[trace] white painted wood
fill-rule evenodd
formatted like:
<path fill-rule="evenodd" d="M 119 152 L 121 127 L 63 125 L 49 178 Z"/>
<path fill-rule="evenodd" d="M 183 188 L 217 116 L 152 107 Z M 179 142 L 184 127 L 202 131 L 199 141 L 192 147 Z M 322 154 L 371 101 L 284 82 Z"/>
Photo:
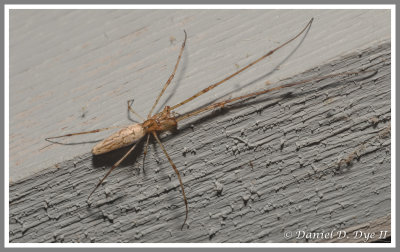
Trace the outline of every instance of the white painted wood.
<path fill-rule="evenodd" d="M 266 83 L 289 77 L 349 52 L 353 52 L 390 38 L 390 10 L 12 10 L 10 14 L 10 181 L 17 181 L 57 163 L 91 151 L 94 143 L 72 145 L 52 145 L 47 147 L 46 137 L 106 127 L 113 125 L 127 125 L 132 122 L 127 119 L 126 100 L 135 98 L 134 108 L 145 116 L 174 66 L 185 29 L 188 34 L 188 42 L 179 72 L 162 100 L 162 104 L 174 104 L 231 73 L 293 36 L 314 16 L 315 22 L 301 45 L 294 51 L 299 41 L 281 50 L 267 60 L 206 95 L 177 111 L 182 113 L 243 88 L 242 92 L 264 88 Z M 66 143 L 99 140 L 112 132 L 106 132 L 97 134 L 66 139 Z M 279 65 L 279 69 L 270 75 L 271 71 Z"/>

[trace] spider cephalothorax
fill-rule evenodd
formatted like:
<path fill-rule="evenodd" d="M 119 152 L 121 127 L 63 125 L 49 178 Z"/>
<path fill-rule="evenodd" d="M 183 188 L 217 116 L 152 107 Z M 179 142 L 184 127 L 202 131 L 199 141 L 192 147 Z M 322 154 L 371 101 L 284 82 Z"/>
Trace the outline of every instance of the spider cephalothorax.
<path fill-rule="evenodd" d="M 177 127 L 177 123 L 176 119 L 171 113 L 170 107 L 166 106 L 162 112 L 156 114 L 150 118 L 145 121 L 144 120 L 143 126 L 145 133 L 156 132 L 161 132 L 171 130 L 175 130 Z"/>

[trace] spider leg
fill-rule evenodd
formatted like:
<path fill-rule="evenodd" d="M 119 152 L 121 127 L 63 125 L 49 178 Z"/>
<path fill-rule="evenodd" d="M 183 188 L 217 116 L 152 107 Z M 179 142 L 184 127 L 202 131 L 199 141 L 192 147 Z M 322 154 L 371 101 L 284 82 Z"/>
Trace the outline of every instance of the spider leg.
<path fill-rule="evenodd" d="M 149 144 L 150 134 L 147 134 L 147 138 L 145 148 L 143 154 L 143 165 L 142 170 L 143 168 L 143 173 L 145 172 L 144 168 L 145 158 L 147 154 L 148 146 Z"/>
<path fill-rule="evenodd" d="M 128 111 L 132 112 L 132 113 L 142 120 L 144 121 L 146 120 L 131 107 L 133 106 L 131 106 L 134 100 L 135 99 L 130 99 L 132 100 L 128 100 L 127 103 L 128 107 Z"/>
<path fill-rule="evenodd" d="M 221 108 L 228 104 L 241 100 L 258 96 L 263 94 L 282 89 L 314 81 L 320 81 L 329 78 L 339 76 L 346 76 L 357 75 L 363 73 L 371 73 L 363 78 L 368 78 L 376 74 L 378 72 L 375 70 L 364 70 L 366 71 L 352 72 L 346 72 L 334 74 L 326 75 L 326 76 L 308 79 L 296 82 L 285 84 L 284 85 L 272 88 L 251 93 L 237 97 L 214 103 L 195 110 L 180 116 L 176 118 L 177 122 L 207 111 L 217 108 Z"/>
<path fill-rule="evenodd" d="M 161 97 L 171 82 L 174 77 L 180 61 L 182 55 L 184 50 L 187 38 L 187 35 L 185 30 L 184 29 L 185 37 L 184 41 L 182 44 L 179 56 L 178 57 L 176 64 L 172 73 L 166 83 L 165 83 L 163 88 L 156 100 L 151 109 L 148 115 L 148 118 L 150 118 L 152 113 L 154 109 L 158 103 Z"/>
<path fill-rule="evenodd" d="M 313 17 L 304 28 L 295 36 L 281 45 L 270 51 L 259 58 L 250 63 L 246 66 L 244 67 L 232 74 L 220 81 L 211 85 L 185 100 L 173 106 L 171 106 L 171 110 L 173 110 L 187 103 L 201 95 L 211 90 L 237 75 L 259 62 L 271 55 L 276 51 L 285 46 L 297 38 L 310 27 L 313 21 Z"/>
<path fill-rule="evenodd" d="M 127 126 L 114 126 L 110 127 L 98 129 L 93 130 L 89 131 L 74 133 L 72 133 L 64 135 L 52 137 L 45 138 L 46 141 L 51 142 L 53 142 L 49 140 L 52 139 L 66 137 L 77 135 L 81 135 L 86 134 L 95 133 L 111 129 L 116 128 L 123 128 Z"/>
<path fill-rule="evenodd" d="M 184 189 L 183 183 L 179 172 L 172 160 L 169 156 L 164 146 L 163 145 L 155 132 L 152 132 L 153 135 L 156 140 L 159 144 L 160 146 L 167 158 L 174 170 L 177 175 L 179 181 L 183 196 L 186 209 L 186 216 L 183 224 L 181 228 L 181 231 L 186 223 L 188 216 L 188 204 Z"/>
<path fill-rule="evenodd" d="M 119 166 L 122 161 L 125 160 L 128 155 L 134 150 L 137 145 L 138 144 L 135 144 L 125 153 L 123 157 L 116 162 L 109 170 L 101 180 L 100 180 L 96 186 L 89 195 L 88 197 L 88 201 L 89 200 L 91 196 L 96 190 L 110 174 L 115 168 Z"/>

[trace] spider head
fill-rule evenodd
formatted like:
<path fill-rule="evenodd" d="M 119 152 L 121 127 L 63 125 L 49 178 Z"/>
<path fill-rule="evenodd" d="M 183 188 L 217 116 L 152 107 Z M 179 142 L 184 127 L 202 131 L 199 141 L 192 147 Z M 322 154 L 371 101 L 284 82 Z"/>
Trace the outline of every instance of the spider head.
<path fill-rule="evenodd" d="M 171 111 L 169 106 L 166 106 L 163 111 L 157 114 L 156 114 L 147 120 L 143 123 L 143 127 L 146 133 L 151 132 L 157 131 L 160 132 L 174 130 L 177 128 L 177 122 L 174 116 L 172 114 L 171 116 Z"/>

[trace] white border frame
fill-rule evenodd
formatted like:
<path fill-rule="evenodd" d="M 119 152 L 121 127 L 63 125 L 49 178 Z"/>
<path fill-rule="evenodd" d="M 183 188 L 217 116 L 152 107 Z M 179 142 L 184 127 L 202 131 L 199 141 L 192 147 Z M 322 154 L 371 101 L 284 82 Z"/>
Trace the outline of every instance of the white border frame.
<path fill-rule="evenodd" d="M 5 194 L 4 211 L 4 235 L 5 247 L 25 247 L 48 248 L 64 247 L 65 248 L 78 248 L 105 247 L 103 248 L 118 247 L 126 248 L 135 247 L 199 247 L 203 248 L 212 247 L 233 247 L 237 248 L 242 247 L 307 247 L 316 247 L 320 248 L 325 247 L 352 247 L 381 248 L 396 247 L 396 193 L 395 195 L 396 187 L 395 181 L 396 175 L 396 146 L 395 142 L 396 136 L 396 85 L 396 62 L 395 57 L 396 53 L 395 49 L 396 41 L 396 27 L 395 20 L 396 14 L 395 5 L 5 5 L 4 10 L 5 25 L 4 29 L 5 33 L 4 48 L 4 72 L 5 94 L 4 92 L 5 122 L 4 145 L 5 151 L 4 168 L 4 190 Z M 9 11 L 12 9 L 72 9 L 70 8 L 79 9 L 333 9 L 391 9 L 391 119 L 392 130 L 391 134 L 391 236 L 395 238 L 389 243 L 145 243 L 131 243 L 127 244 L 121 243 L 85 243 L 81 244 L 69 243 L 9 243 L 9 168 L 9 61 Z"/>

